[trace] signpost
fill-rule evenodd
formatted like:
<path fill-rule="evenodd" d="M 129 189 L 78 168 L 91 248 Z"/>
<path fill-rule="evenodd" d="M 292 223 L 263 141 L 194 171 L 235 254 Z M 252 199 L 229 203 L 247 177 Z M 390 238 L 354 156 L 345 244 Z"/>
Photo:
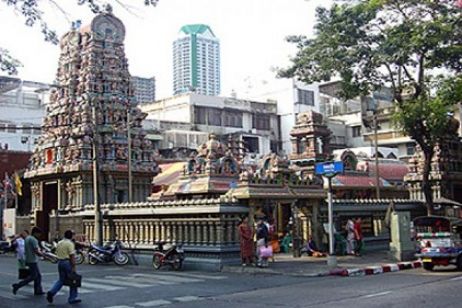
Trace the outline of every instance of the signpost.
<path fill-rule="evenodd" d="M 337 174 L 342 173 L 344 169 L 343 162 L 335 161 L 336 162 L 331 162 L 317 163 L 315 166 L 315 173 L 324 177 L 328 179 L 328 211 L 329 247 L 329 253 L 327 261 L 327 265 L 331 268 L 335 268 L 337 266 L 337 262 L 334 249 L 333 218 L 332 192 L 332 178 L 336 176 Z"/>

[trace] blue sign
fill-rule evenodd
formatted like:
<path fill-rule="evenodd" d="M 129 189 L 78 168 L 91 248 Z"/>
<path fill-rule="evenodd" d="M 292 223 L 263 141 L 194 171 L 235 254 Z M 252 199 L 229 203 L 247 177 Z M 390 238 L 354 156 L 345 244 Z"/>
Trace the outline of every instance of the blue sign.
<path fill-rule="evenodd" d="M 315 172 L 318 176 L 319 175 L 333 176 L 339 173 L 343 173 L 344 169 L 344 166 L 342 161 L 333 161 L 335 162 L 331 162 L 317 163 L 315 166 Z"/>

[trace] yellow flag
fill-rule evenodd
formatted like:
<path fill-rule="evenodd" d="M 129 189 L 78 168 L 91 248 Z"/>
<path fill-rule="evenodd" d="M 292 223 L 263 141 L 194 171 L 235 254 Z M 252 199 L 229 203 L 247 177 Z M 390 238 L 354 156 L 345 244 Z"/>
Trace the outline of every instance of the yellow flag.
<path fill-rule="evenodd" d="M 14 175 L 15 186 L 16 188 L 16 193 L 20 196 L 22 196 L 22 183 L 18 174 L 16 172 Z"/>

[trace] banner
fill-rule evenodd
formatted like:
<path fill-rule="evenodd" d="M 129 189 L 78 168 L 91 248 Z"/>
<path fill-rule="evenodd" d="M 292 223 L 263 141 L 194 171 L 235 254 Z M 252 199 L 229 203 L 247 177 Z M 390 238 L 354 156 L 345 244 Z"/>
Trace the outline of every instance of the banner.
<path fill-rule="evenodd" d="M 11 236 L 16 234 L 16 209 L 12 208 L 8 209 L 4 209 L 3 212 L 3 234 L 7 239 L 10 235 Z"/>

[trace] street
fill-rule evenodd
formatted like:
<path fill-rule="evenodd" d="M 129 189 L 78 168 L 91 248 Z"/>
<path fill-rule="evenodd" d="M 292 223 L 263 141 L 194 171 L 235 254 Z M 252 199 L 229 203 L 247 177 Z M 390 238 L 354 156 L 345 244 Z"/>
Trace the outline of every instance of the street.
<path fill-rule="evenodd" d="M 83 287 L 79 289 L 82 303 L 74 306 L 87 307 L 107 307 L 116 308 L 169 306 L 170 307 L 195 307 L 199 306 L 230 307 L 390 307 L 415 307 L 424 305 L 428 307 L 459 307 L 462 299 L 460 292 L 462 288 L 462 274 L 452 269 L 440 269 L 435 272 L 426 272 L 421 269 L 371 276 L 346 278 L 340 277 L 326 277 L 314 278 L 279 275 L 258 275 L 226 273 L 155 271 L 146 267 L 103 265 L 95 266 L 81 265 L 78 270 L 83 276 Z M 13 257 L 1 255 L 0 260 L 0 307 L 11 307 L 18 308 L 51 306 L 46 301 L 44 296 L 36 297 L 32 296 L 32 287 L 23 287 L 16 296 L 11 293 L 11 285 L 16 279 L 16 261 Z M 40 262 L 44 289 L 48 289 L 57 277 L 55 264 Z M 59 307 L 70 307 L 67 303 L 68 288 L 64 287 L 56 297 L 53 305 Z"/>

